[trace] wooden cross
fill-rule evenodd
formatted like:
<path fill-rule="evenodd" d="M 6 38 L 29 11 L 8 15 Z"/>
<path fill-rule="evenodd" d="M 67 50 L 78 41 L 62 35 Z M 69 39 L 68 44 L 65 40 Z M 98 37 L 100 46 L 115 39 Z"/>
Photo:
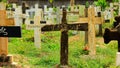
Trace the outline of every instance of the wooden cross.
<path fill-rule="evenodd" d="M 89 52 L 90 50 L 89 55 L 95 55 L 96 53 L 96 47 L 95 43 L 96 45 L 95 38 L 95 24 L 102 24 L 104 21 L 102 17 L 95 17 L 95 12 L 94 7 L 90 7 L 89 9 L 88 7 L 88 17 L 82 18 L 78 18 L 80 19 L 76 22 L 74 23 L 88 23 L 88 35 L 87 33 L 88 37 L 88 40 Z"/>
<path fill-rule="evenodd" d="M 6 12 L 5 10 L 0 10 L 0 22 L 1 20 L 0 26 L 4 26 L 13 25 L 13 20 L 11 19 L 7 19 Z M 7 46 L 8 48 L 7 44 L 8 46 L 8 38 L 4 38 L 0 37 L 0 54 L 2 54 L 7 55 L 8 53 Z"/>
<path fill-rule="evenodd" d="M 69 24 L 67 22 L 66 17 L 67 13 L 65 9 L 66 8 L 63 8 L 63 12 L 62 23 L 60 24 L 51 25 L 47 25 L 43 26 L 41 30 L 44 31 L 61 31 L 61 40 L 60 45 L 61 43 L 60 56 L 60 65 L 63 66 L 68 65 L 68 31 L 71 30 L 76 30 L 87 31 L 88 27 L 87 23 L 77 23 L 73 24 L 75 23 Z"/>
<path fill-rule="evenodd" d="M 13 19 L 8 19 L 6 14 L 6 10 L 0 10 L 0 23 L 1 21 L 0 26 L 0 67 L 4 62 L 9 63 L 9 62 L 12 63 L 12 56 L 9 56 L 8 53 L 8 37 L 19 37 L 17 36 L 21 37 L 20 27 L 12 26 L 13 24 L 14 26 L 14 19 L 12 18 Z"/>
<path fill-rule="evenodd" d="M 41 39 L 40 35 L 41 31 L 40 32 L 42 25 L 41 26 L 40 22 L 43 16 L 42 13 L 43 15 L 42 10 L 43 9 L 36 9 L 35 12 L 34 20 L 33 21 L 28 19 L 25 21 L 27 21 L 26 24 L 26 28 L 31 30 L 32 29 L 33 30 L 34 28 L 34 45 L 38 48 L 42 47 L 41 46 Z"/>
<path fill-rule="evenodd" d="M 71 11 L 74 11 L 74 8 L 75 0 L 70 0 Z"/>

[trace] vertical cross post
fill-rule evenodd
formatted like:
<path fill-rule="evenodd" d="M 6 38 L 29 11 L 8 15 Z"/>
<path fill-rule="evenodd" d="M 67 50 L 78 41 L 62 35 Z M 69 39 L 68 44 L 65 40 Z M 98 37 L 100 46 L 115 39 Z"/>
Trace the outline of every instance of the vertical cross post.
<path fill-rule="evenodd" d="M 6 38 L 0 37 L 0 55 L 5 55 L 5 57 L 8 53 L 8 38 Z M 0 10 L 0 22 L 1 20 L 0 26 L 7 26 L 7 22 L 6 24 L 7 21 L 6 19 L 7 15 L 6 17 L 6 11 L 4 10 Z"/>
<path fill-rule="evenodd" d="M 34 28 L 34 40 L 35 42 L 34 43 L 37 48 L 40 48 L 41 46 L 41 36 L 40 38 L 41 31 L 41 27 L 36 28 L 38 27 Z M 39 25 L 42 18 L 41 19 L 42 15 L 42 10 L 38 10 L 39 12 L 36 12 L 34 18 L 34 23 L 35 25 Z M 37 10 L 36 10 L 36 11 L 37 11 Z"/>
<path fill-rule="evenodd" d="M 68 30 L 76 30 L 87 31 L 88 29 L 88 24 L 86 23 L 76 23 L 68 24 L 66 18 L 67 13 L 65 9 L 66 8 L 63 8 L 63 12 L 62 23 L 60 24 L 48 24 L 47 26 L 47 24 L 43 26 L 41 30 L 44 31 L 61 31 L 61 38 L 60 47 L 61 45 L 60 52 L 60 67 L 63 68 L 68 68 L 69 67 L 68 64 Z"/>
<path fill-rule="evenodd" d="M 89 46 L 90 50 L 89 48 L 90 52 L 89 54 L 91 55 L 95 55 L 96 54 L 96 50 L 95 39 L 95 12 L 93 7 L 90 7 L 88 10 L 88 21 L 89 19 L 88 26 L 88 35 L 89 33 L 88 38 L 88 42 Z"/>
<path fill-rule="evenodd" d="M 61 36 L 61 44 L 60 57 L 61 55 L 60 60 L 60 64 L 63 65 L 68 65 L 68 30 L 67 25 L 66 14 L 67 14 L 65 9 L 63 9 L 63 12 L 62 23 Z"/>
<path fill-rule="evenodd" d="M 74 6 L 75 0 L 70 0 L 71 11 L 74 11 Z"/>
<path fill-rule="evenodd" d="M 96 54 L 96 45 L 95 44 L 96 41 L 95 41 L 95 26 L 96 24 L 102 24 L 104 22 L 102 17 L 95 17 L 95 10 L 94 10 L 94 7 L 92 6 L 88 8 L 88 17 L 85 17 L 85 18 L 79 18 L 79 20 L 77 22 L 79 22 L 79 23 L 88 23 L 88 47 L 89 47 L 89 50 L 90 52 L 89 52 L 89 55 L 95 55 Z M 87 39 L 86 39 L 86 42 L 87 42 Z M 87 34 L 86 34 L 87 35 Z M 87 38 L 87 37 L 86 38 Z"/>
<path fill-rule="evenodd" d="M 20 37 L 21 36 L 20 31 L 20 28 L 18 27 L 12 26 L 10 25 L 14 25 L 14 19 L 12 18 L 13 19 L 8 19 L 7 17 L 6 10 L 5 9 L 1 9 L 0 7 L 0 23 L 1 21 L 0 26 L 0 66 L 7 65 L 12 65 L 13 60 L 11 59 L 13 59 L 11 55 L 8 55 L 8 37 L 18 37 L 19 36 Z M 20 35 L 18 35 L 19 33 Z"/>
<path fill-rule="evenodd" d="M 27 18 L 25 24 L 26 22 L 26 28 L 29 29 L 33 29 L 34 31 L 34 45 L 38 48 L 40 48 L 41 44 L 41 40 L 40 36 L 41 30 L 41 26 L 40 22 L 43 18 L 43 14 L 42 9 L 39 9 L 37 4 L 35 7 L 35 9 L 27 10 L 26 13 L 27 13 L 29 17 Z M 34 18 L 29 19 L 30 16 Z M 31 13 L 32 15 L 33 16 L 30 15 Z M 31 19 L 35 18 L 34 19 L 34 20 Z M 35 16 L 34 14 L 35 12 Z"/>

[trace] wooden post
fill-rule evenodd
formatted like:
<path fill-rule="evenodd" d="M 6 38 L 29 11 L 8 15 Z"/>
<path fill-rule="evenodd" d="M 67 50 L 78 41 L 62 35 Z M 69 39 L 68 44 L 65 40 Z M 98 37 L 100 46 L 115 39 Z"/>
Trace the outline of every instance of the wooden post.
<path fill-rule="evenodd" d="M 68 65 L 68 32 L 67 25 L 66 14 L 67 14 L 65 9 L 63 9 L 63 13 L 62 22 L 62 26 L 63 26 L 61 30 L 61 44 L 60 57 L 61 55 L 60 64 L 63 65 Z"/>
<path fill-rule="evenodd" d="M 74 6 L 75 0 L 70 0 L 71 11 L 74 11 Z"/>
<path fill-rule="evenodd" d="M 98 24 L 102 24 L 103 22 L 103 18 L 101 17 L 95 17 L 95 13 L 94 6 L 93 8 L 92 6 L 88 8 L 88 17 L 79 18 L 79 20 L 75 23 L 88 23 L 88 40 L 89 52 L 90 50 L 89 54 L 91 55 L 95 55 L 96 54 L 96 50 L 95 39 L 95 25 Z M 87 34 L 86 33 L 86 35 L 87 35 Z M 87 36 L 86 37 L 87 39 Z M 86 42 L 87 42 L 87 41 L 86 40 Z"/>
<path fill-rule="evenodd" d="M 88 21 L 89 19 L 88 26 L 88 35 L 89 33 L 88 37 L 89 51 L 90 51 L 89 55 L 95 55 L 96 54 L 96 50 L 95 39 L 95 12 L 93 7 L 92 7 L 88 9 Z"/>
<path fill-rule="evenodd" d="M 12 32 L 11 32 L 11 29 L 8 28 L 12 28 L 7 26 L 11 26 L 11 25 L 14 25 L 14 19 L 9 19 L 7 18 L 6 11 L 5 9 L 2 9 L 0 8 L 0 21 L 1 23 L 0 23 L 0 30 L 1 30 L 1 32 L 0 32 L 0 66 L 3 66 L 3 65 L 11 65 L 13 61 L 13 59 L 11 55 L 8 55 L 8 35 L 12 37 L 13 34 L 11 34 Z M 15 30 L 12 30 L 13 32 L 16 31 L 16 27 Z M 2 32 L 2 30 L 5 30 Z M 6 34 L 3 34 L 3 33 L 6 33 Z M 9 31 L 11 32 L 10 34 Z M 17 31 L 19 33 L 19 31 Z M 17 33 L 15 32 L 15 33 Z M 7 32 L 8 31 L 8 32 Z"/>
<path fill-rule="evenodd" d="M 110 3 L 110 15 L 111 13 L 110 23 L 112 23 L 114 18 L 114 12 L 113 3 Z"/>
<path fill-rule="evenodd" d="M 0 37 L 0 55 L 4 55 L 7 56 L 8 52 L 8 38 L 6 38 Z M 6 23 L 7 18 L 6 20 L 7 15 L 6 17 L 6 11 L 4 10 L 0 10 L 0 22 L 1 20 L 0 26 L 7 26 L 7 21 Z"/>
<path fill-rule="evenodd" d="M 26 20 L 26 28 L 29 29 L 34 29 L 34 45 L 38 48 L 42 47 L 41 46 L 41 40 L 40 36 L 41 32 L 41 26 L 40 22 L 43 18 L 43 14 L 42 9 L 38 9 L 38 7 L 35 7 L 35 9 L 31 9 L 33 13 L 35 10 L 35 14 L 34 19 L 33 21 L 28 18 Z M 32 21 L 34 23 L 29 23 Z M 28 14 L 30 11 L 27 11 Z M 36 6 L 37 6 L 37 5 L 36 4 Z"/>
<path fill-rule="evenodd" d="M 67 13 L 64 7 L 63 12 L 62 23 L 60 24 L 53 24 L 55 25 L 51 24 L 52 25 L 48 24 L 50 25 L 44 25 L 41 30 L 44 31 L 61 31 L 61 41 L 60 45 L 61 43 L 60 54 L 60 66 L 59 67 L 63 68 L 68 67 L 66 68 L 70 67 L 68 65 L 68 30 L 76 30 L 87 31 L 88 30 L 87 26 L 88 28 L 88 24 L 86 23 L 76 23 L 68 24 L 66 19 L 66 15 Z"/>
<path fill-rule="evenodd" d="M 85 46 L 88 45 L 88 31 L 85 31 Z M 88 17 L 88 8 L 86 7 L 84 11 L 85 18 L 86 17 Z"/>
<path fill-rule="evenodd" d="M 35 28 L 34 29 L 34 45 L 38 48 L 42 47 L 41 46 L 41 37 L 40 36 L 41 32 L 41 28 L 39 27 L 40 28 L 37 27 Z M 40 23 L 40 18 L 41 20 L 40 16 L 35 16 L 34 19 L 35 25 L 39 25 Z"/>
<path fill-rule="evenodd" d="M 120 0 L 119 1 L 119 16 L 120 14 Z"/>

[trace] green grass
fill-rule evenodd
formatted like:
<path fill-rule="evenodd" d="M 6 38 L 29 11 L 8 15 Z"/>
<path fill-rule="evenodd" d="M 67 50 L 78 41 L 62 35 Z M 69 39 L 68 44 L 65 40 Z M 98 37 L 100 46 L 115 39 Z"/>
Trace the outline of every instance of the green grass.
<path fill-rule="evenodd" d="M 56 66 L 58 64 L 60 64 L 60 32 L 44 32 L 41 36 L 42 38 L 41 49 L 37 48 L 34 46 L 33 37 L 33 30 L 25 30 L 25 26 L 23 26 L 22 34 L 22 38 L 10 38 L 9 43 L 9 54 L 13 54 L 14 58 L 14 61 L 21 65 L 22 67 L 23 68 L 29 67 L 32 68 L 52 68 Z M 72 31 L 69 31 L 69 65 L 73 67 L 74 68 L 118 68 L 115 65 L 115 61 L 117 49 L 117 42 L 114 41 L 109 43 L 110 44 L 106 44 L 99 42 L 96 43 L 99 45 L 103 45 L 101 46 L 97 46 L 96 49 L 97 52 L 95 56 L 92 56 L 86 55 L 84 51 L 83 52 L 84 44 L 84 33 L 82 32 L 78 32 L 77 37 L 79 38 L 73 38 L 77 36 L 76 35 L 72 35 Z"/>

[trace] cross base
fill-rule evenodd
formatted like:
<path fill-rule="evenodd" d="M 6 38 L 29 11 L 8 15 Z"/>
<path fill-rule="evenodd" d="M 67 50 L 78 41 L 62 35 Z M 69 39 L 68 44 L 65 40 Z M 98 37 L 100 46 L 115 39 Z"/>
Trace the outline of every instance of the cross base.
<path fill-rule="evenodd" d="M 116 66 L 119 66 L 120 64 L 120 52 L 117 52 L 116 59 Z"/>
<path fill-rule="evenodd" d="M 0 67 L 3 66 L 13 65 L 12 64 L 13 60 L 13 56 L 12 55 L 2 56 L 1 54 L 0 59 Z"/>
<path fill-rule="evenodd" d="M 59 65 L 61 64 L 55 66 L 57 67 L 54 68 L 73 68 L 71 66 L 67 65 Z"/>

